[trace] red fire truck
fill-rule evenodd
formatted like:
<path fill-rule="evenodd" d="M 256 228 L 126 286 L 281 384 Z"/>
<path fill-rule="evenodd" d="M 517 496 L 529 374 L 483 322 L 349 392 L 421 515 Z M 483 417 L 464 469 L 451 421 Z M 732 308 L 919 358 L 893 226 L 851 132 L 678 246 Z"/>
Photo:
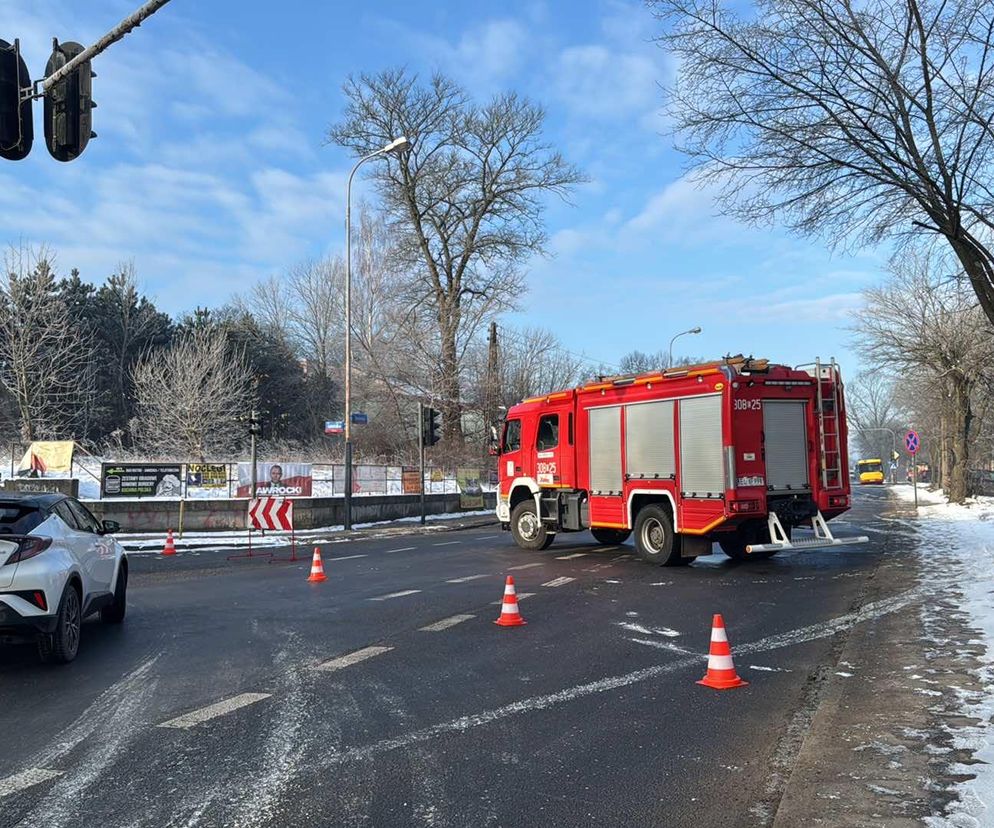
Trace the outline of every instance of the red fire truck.
<path fill-rule="evenodd" d="M 679 566 L 710 552 L 714 541 L 733 559 L 762 558 L 796 545 L 808 548 L 867 542 L 867 537 L 835 538 L 825 522 L 847 510 L 851 505 L 843 385 L 838 367 L 834 361 L 795 368 L 740 356 L 709 363 L 637 375 L 602 378 L 583 386 L 526 400 L 508 410 L 499 449 L 499 489 L 496 515 L 520 547 L 537 551 L 548 547 L 558 533 L 590 530 L 599 543 L 620 544 L 634 532 L 636 549 L 643 560 Z M 814 536 L 792 540 L 794 527 L 811 527 Z"/>

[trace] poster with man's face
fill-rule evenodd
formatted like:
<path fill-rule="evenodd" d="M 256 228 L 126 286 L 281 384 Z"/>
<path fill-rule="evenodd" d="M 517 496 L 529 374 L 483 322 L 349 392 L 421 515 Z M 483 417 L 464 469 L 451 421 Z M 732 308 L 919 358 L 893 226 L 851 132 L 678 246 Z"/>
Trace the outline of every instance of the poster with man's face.
<path fill-rule="evenodd" d="M 312 465 L 307 463 L 271 462 L 256 463 L 256 490 L 253 496 L 251 492 L 251 463 L 238 463 L 238 478 L 237 497 L 259 496 L 308 497 L 312 496 Z"/>

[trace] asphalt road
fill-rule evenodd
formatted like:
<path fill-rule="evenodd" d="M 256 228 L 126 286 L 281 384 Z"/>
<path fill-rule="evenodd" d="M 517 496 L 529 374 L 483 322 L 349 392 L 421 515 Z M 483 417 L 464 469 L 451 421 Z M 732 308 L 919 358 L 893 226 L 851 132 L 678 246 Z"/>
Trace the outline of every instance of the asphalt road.
<path fill-rule="evenodd" d="M 852 613 L 862 606 L 871 620 L 888 588 L 874 579 L 881 556 L 901 554 L 877 516 L 888 507 L 885 490 L 859 491 L 856 508 L 835 531 L 871 534 L 870 545 L 784 554 L 765 562 L 734 563 L 718 553 L 679 570 L 639 562 L 630 547 L 598 548 L 587 533 L 562 537 L 544 554 L 519 551 L 498 527 L 340 543 L 325 547 L 326 583 L 308 584 L 309 561 L 270 564 L 266 558 L 227 561 L 222 552 L 133 557 L 127 622 L 119 629 L 86 623 L 79 658 L 69 667 L 41 666 L 30 648 L 0 649 L 0 826 L 389 826 L 764 825 L 772 818 L 811 702 L 813 683 L 836 663 Z M 738 669 L 750 686 L 720 693 L 700 686 L 714 612 L 723 612 Z M 514 574 L 527 627 L 501 628 L 493 624 L 506 575 Z"/>

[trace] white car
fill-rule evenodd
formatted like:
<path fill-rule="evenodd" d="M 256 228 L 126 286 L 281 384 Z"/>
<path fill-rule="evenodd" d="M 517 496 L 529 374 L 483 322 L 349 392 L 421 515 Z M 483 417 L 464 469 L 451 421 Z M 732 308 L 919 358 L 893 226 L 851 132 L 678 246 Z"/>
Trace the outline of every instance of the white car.
<path fill-rule="evenodd" d="M 105 623 L 120 624 L 125 617 L 128 574 L 127 559 L 120 544 L 110 536 L 120 525 L 112 521 L 100 522 L 76 499 L 59 494 L 0 492 L 0 642 L 36 639 L 42 660 L 59 663 L 71 662 L 77 655 L 83 618 L 98 612 Z"/>

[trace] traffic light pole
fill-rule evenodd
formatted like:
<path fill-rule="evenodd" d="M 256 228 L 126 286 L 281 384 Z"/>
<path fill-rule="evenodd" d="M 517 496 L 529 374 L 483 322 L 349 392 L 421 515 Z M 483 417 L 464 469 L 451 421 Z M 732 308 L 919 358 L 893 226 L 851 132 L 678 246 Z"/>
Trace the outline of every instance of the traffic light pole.
<path fill-rule="evenodd" d="M 418 406 L 418 439 L 420 471 L 420 524 L 425 526 L 426 520 L 425 476 L 425 411 L 424 404 L 419 401 Z"/>
<path fill-rule="evenodd" d="M 251 478 L 250 499 L 256 497 L 257 487 L 257 438 L 255 424 L 258 418 L 258 413 L 253 409 L 250 414 L 250 452 Z"/>
<path fill-rule="evenodd" d="M 43 97 L 55 85 L 72 74 L 78 67 L 104 51 L 115 42 L 119 41 L 153 14 L 167 4 L 170 0 L 149 0 L 143 6 L 120 22 L 117 26 L 92 45 L 88 47 L 51 75 L 35 83 L 24 91 L 25 97 L 35 99 Z"/>

